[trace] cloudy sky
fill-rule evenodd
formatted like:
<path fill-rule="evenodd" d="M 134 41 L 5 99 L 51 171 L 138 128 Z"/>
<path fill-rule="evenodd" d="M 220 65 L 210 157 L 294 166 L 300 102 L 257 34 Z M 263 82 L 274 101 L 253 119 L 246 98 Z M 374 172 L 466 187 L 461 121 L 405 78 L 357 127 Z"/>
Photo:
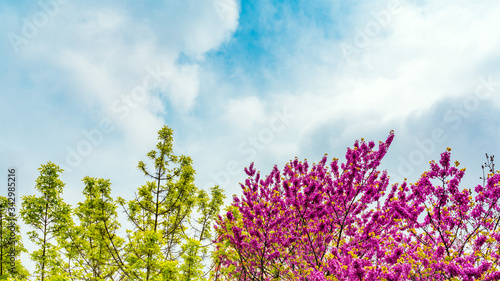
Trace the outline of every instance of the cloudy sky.
<path fill-rule="evenodd" d="M 115 196 L 131 198 L 137 187 L 147 181 L 135 167 L 156 144 L 157 131 L 165 124 L 174 129 L 175 153 L 192 156 L 197 174 L 197 185 L 204 189 L 219 183 L 229 196 L 240 193 L 239 183 L 245 180 L 243 169 L 253 161 L 260 172 L 267 173 L 275 163 L 280 167 L 296 156 L 316 163 L 326 152 L 331 157 L 342 157 L 355 139 L 385 140 L 390 130 L 395 130 L 396 137 L 382 165 L 390 173 L 393 184 L 407 178 L 413 182 L 446 147 L 452 147 L 452 158 L 469 169 L 464 182 L 470 186 L 479 183 L 484 153 L 499 155 L 500 54 L 500 2 L 493 0 L 427 1 L 423 0 L 351 1 L 237 1 L 233 0 L 131 1 L 5 0 L 0 3 L 0 172 L 0 182 L 6 182 L 8 167 L 18 168 L 18 195 L 32 194 L 39 166 L 51 160 L 67 171 L 61 176 L 66 185 L 64 198 L 73 205 L 80 200 L 84 176 L 110 178 Z"/>

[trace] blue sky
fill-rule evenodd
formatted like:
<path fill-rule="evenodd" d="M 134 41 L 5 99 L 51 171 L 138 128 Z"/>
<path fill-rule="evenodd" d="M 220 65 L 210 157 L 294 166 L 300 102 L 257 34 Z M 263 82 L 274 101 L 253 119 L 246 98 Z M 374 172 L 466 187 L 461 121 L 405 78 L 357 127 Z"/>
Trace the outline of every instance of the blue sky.
<path fill-rule="evenodd" d="M 38 166 L 50 160 L 67 169 L 61 178 L 67 183 L 64 198 L 73 205 L 81 199 L 83 176 L 110 178 L 114 195 L 131 198 L 137 187 L 146 181 L 135 167 L 155 145 L 157 132 L 164 124 L 174 128 L 176 153 L 193 157 L 199 187 L 206 188 L 219 183 L 229 196 L 240 193 L 239 182 L 246 180 L 242 169 L 254 161 L 258 170 L 267 173 L 275 163 L 280 167 L 296 156 L 316 162 L 326 153 L 331 157 L 342 157 L 355 139 L 385 140 L 390 130 L 395 130 L 396 137 L 382 165 L 394 183 L 406 178 L 413 182 L 446 147 L 452 147 L 452 157 L 468 168 L 463 187 L 477 184 L 485 153 L 499 155 L 500 57 L 500 3 L 494 0 L 432 1 L 247 1 L 223 0 L 151 1 L 40 1 L 3 1 L 0 5 L 0 131 L 0 182 L 6 182 L 7 168 L 13 166 L 19 169 L 19 195 L 32 194 Z"/>

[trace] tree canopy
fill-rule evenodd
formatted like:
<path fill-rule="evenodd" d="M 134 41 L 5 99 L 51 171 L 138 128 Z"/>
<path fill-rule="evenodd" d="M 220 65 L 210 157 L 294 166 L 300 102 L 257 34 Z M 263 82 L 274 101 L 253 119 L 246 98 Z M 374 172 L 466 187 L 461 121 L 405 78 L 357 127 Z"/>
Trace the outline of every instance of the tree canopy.
<path fill-rule="evenodd" d="M 175 154 L 173 150 L 173 130 L 166 126 L 158 132 L 158 144 L 147 155 L 148 161 L 139 161 L 138 170 L 148 179 L 137 189 L 132 198 L 112 197 L 110 179 L 83 177 L 83 200 L 73 207 L 64 202 L 62 195 L 66 184 L 59 177 L 64 171 L 52 162 L 42 165 L 35 186 L 36 195 L 22 196 L 20 217 L 31 230 L 27 236 L 37 247 L 29 254 L 36 267 L 31 276 L 38 280 L 148 280 L 236 280 L 249 281 L 288 280 L 500 280 L 500 172 L 495 170 L 493 156 L 488 156 L 483 171 L 482 182 L 473 188 L 460 188 L 465 171 L 458 161 L 451 161 L 451 148 L 444 151 L 438 161 L 431 161 L 429 169 L 414 182 L 390 183 L 389 173 L 378 169 L 394 138 L 393 131 L 377 148 L 374 141 L 355 141 L 353 147 L 346 150 L 345 161 L 325 155 L 318 163 L 310 164 L 297 158 L 285 164 L 281 171 L 276 165 L 267 176 L 261 176 L 252 163 L 245 171 L 248 177 L 241 185 L 242 191 L 221 215 L 224 193 L 218 185 L 206 191 L 196 186 L 192 159 L 188 156 Z M 0 280 L 26 280 L 30 274 L 19 261 L 19 254 L 24 251 L 19 226 L 12 216 L 9 199 L 0 196 Z M 118 211 L 122 211 L 132 228 L 123 230 Z M 13 244 L 17 247 L 13 264 L 10 252 Z"/>

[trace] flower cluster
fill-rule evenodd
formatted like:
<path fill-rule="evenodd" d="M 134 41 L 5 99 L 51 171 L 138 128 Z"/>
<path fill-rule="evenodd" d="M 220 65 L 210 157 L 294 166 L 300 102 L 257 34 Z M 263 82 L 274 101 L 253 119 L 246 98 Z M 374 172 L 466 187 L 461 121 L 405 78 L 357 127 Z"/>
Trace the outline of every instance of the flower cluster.
<path fill-rule="evenodd" d="M 294 160 L 285 165 L 281 172 L 276 165 L 268 176 L 262 177 L 252 164 L 245 170 L 249 178 L 241 186 L 244 194 L 240 197 L 235 196 L 225 216 L 218 219 L 215 226 L 218 233 L 215 256 L 218 267 L 218 276 L 236 280 L 443 280 L 500 280 L 498 265 L 500 254 L 500 208 L 498 204 L 500 196 L 500 174 L 493 172 L 489 174 L 483 185 L 475 187 L 476 194 L 474 198 L 470 190 L 460 190 L 459 185 L 466 169 L 458 169 L 459 163 L 451 164 L 450 151 L 443 152 L 439 163 L 431 162 L 429 171 L 423 173 L 417 182 L 390 185 L 387 172 L 378 170 L 381 160 L 385 155 L 395 135 L 391 132 L 385 142 L 380 142 L 376 150 L 374 142 L 356 141 L 353 148 L 347 148 L 346 162 L 340 163 L 335 157 L 330 163 L 325 155 L 318 164 L 309 165 L 307 161 Z"/>

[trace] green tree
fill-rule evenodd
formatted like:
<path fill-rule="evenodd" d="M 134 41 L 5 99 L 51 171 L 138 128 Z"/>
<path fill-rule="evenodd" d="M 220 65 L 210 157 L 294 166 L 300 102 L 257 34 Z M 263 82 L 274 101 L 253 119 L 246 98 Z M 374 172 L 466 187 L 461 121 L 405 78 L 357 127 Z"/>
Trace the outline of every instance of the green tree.
<path fill-rule="evenodd" d="M 56 280 L 66 280 L 63 268 L 67 267 L 59 254 L 60 246 L 57 240 L 66 232 L 71 224 L 71 209 L 69 205 L 64 202 L 61 196 L 65 185 L 59 177 L 63 170 L 53 163 L 49 162 L 39 168 L 40 174 L 36 181 L 35 189 L 41 193 L 41 196 L 30 195 L 22 197 L 22 206 L 20 214 L 24 222 L 36 230 L 28 232 L 31 241 L 37 245 L 38 249 L 31 253 L 31 257 L 36 266 L 35 277 L 39 280 L 43 281 Z"/>
<path fill-rule="evenodd" d="M 14 203 L 5 197 L 0 195 L 0 281 L 10 277 L 19 280 L 24 280 L 29 276 L 29 272 L 25 269 L 20 260 L 20 256 L 21 252 L 27 252 L 23 245 L 19 226 L 17 223 L 17 216 L 12 211 L 12 207 L 15 207 Z M 11 263 L 11 259 L 12 255 L 15 259 L 14 264 Z"/>
<path fill-rule="evenodd" d="M 138 167 L 150 181 L 138 188 L 134 199 L 127 201 L 122 198 L 118 198 L 118 203 L 123 207 L 128 220 L 133 224 L 133 230 L 127 230 L 127 241 L 123 248 L 115 247 L 112 252 L 116 254 L 115 259 L 124 262 L 120 268 L 125 276 L 134 280 L 203 280 L 203 261 L 207 251 L 208 244 L 204 245 L 212 237 L 210 224 L 216 217 L 223 202 L 224 196 L 222 190 L 216 186 L 211 189 L 211 196 L 194 185 L 195 171 L 192 166 L 192 158 L 182 155 L 177 157 L 173 152 L 173 130 L 165 126 L 158 132 L 158 142 L 156 149 L 147 154 L 148 158 L 154 163 L 154 171 L 150 172 L 144 162 L 140 161 Z"/>
<path fill-rule="evenodd" d="M 104 280 L 115 280 L 114 274 L 119 268 L 119 260 L 115 260 L 114 247 L 121 248 L 124 240 L 116 235 L 116 233 L 120 227 L 117 217 L 117 204 L 110 195 L 111 191 L 109 180 L 86 177 L 83 180 L 85 186 L 83 192 L 85 197 L 85 201 L 79 203 L 73 212 L 79 223 L 71 226 L 65 234 L 64 246 L 68 260 L 68 265 L 67 272 L 71 279 L 78 280 L 91 280 L 95 281 Z"/>

